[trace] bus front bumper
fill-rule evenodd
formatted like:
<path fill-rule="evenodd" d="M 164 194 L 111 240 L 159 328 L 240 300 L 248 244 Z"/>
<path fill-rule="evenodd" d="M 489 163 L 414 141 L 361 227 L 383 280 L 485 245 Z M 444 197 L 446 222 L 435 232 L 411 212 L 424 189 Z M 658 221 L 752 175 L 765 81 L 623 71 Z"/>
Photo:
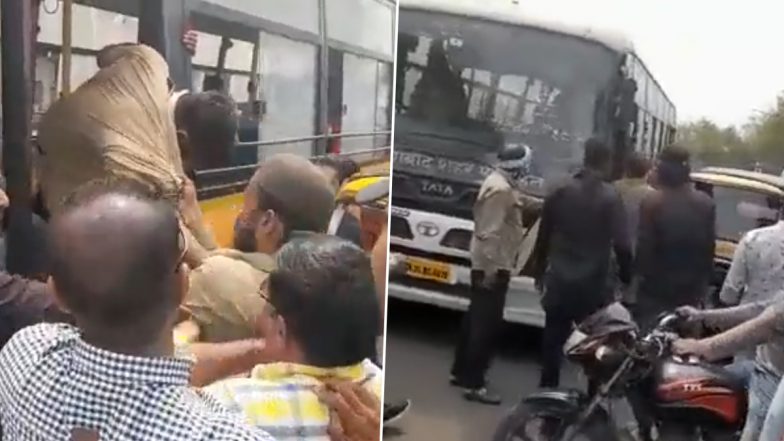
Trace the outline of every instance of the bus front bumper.
<path fill-rule="evenodd" d="M 460 265 L 450 265 L 452 276 L 449 283 L 442 283 L 426 282 L 407 276 L 392 276 L 389 281 L 388 288 L 388 295 L 392 298 L 432 305 L 443 308 L 462 311 L 467 310 L 469 304 L 470 286 L 470 268 Z M 535 288 L 533 279 L 526 277 L 513 277 L 510 281 L 504 312 L 504 321 L 542 328 L 544 325 L 544 313 L 541 307 L 539 293 Z M 398 255 L 396 259 L 405 259 L 406 256 Z"/>

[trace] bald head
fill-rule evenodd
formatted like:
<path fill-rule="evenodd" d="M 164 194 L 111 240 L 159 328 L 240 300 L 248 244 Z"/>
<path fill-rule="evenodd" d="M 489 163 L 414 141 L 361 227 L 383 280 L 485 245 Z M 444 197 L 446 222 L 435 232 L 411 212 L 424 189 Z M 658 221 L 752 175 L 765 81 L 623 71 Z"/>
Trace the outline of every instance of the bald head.
<path fill-rule="evenodd" d="M 263 162 L 251 180 L 250 185 L 259 198 L 259 208 L 275 210 L 282 217 L 289 231 L 298 230 L 314 232 L 325 232 L 335 204 L 335 194 L 318 168 L 305 158 L 289 154 L 278 154 Z"/>
<path fill-rule="evenodd" d="M 154 335 L 176 311 L 180 298 L 178 270 L 181 252 L 179 223 L 174 209 L 165 202 L 157 200 L 142 187 L 130 182 L 90 183 L 77 190 L 69 199 L 52 224 L 52 276 L 58 295 L 77 319 L 94 326 L 135 327 L 142 323 Z"/>

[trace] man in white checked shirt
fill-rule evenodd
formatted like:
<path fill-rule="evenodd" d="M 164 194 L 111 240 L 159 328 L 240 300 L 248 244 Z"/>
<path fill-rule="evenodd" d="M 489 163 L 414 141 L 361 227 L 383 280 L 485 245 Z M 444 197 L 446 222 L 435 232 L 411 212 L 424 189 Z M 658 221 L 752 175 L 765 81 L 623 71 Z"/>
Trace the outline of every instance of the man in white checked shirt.
<path fill-rule="evenodd" d="M 184 441 L 189 440 L 273 440 L 268 434 L 253 428 L 189 385 L 193 360 L 176 356 L 171 336 L 179 305 L 187 289 L 187 266 L 182 263 L 187 247 L 175 211 L 168 203 L 155 201 L 141 189 L 128 182 L 88 185 L 75 193 L 52 223 L 51 259 L 52 285 L 59 302 L 75 317 L 78 328 L 63 324 L 42 324 L 29 327 L 16 334 L 0 352 L 0 423 L 3 441 L 66 441 L 71 439 Z"/>

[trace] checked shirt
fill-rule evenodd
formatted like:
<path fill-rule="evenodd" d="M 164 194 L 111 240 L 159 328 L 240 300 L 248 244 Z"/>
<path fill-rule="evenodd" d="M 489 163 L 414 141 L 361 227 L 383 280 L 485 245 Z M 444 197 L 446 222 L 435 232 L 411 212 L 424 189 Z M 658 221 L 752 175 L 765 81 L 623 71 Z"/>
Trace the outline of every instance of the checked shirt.
<path fill-rule="evenodd" d="M 0 424 L 3 441 L 68 441 L 73 430 L 86 429 L 98 433 L 100 441 L 140 440 L 171 441 L 221 440 L 242 441 L 272 441 L 268 434 L 247 424 L 237 415 L 230 414 L 212 399 L 188 386 L 192 361 L 178 358 L 154 358 L 131 356 L 110 352 L 85 343 L 76 328 L 62 324 L 39 324 L 19 331 L 0 352 Z"/>

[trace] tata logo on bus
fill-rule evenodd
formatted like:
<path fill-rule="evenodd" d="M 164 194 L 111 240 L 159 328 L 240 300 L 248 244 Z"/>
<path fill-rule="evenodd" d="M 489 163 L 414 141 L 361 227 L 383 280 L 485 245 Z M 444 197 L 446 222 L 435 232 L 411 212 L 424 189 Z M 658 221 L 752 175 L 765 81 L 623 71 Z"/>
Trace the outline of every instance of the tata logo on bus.
<path fill-rule="evenodd" d="M 455 192 L 453 187 L 449 184 L 444 183 L 442 182 L 426 180 L 421 181 L 420 191 L 422 194 L 430 196 L 435 196 L 443 198 L 448 198 L 454 196 Z"/>

